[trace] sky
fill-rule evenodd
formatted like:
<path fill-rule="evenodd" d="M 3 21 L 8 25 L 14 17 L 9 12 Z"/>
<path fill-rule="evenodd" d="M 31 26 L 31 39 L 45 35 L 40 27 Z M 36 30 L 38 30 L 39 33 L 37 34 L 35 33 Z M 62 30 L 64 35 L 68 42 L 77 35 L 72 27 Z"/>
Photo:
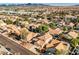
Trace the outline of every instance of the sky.
<path fill-rule="evenodd" d="M 32 2 L 37 3 L 79 3 L 79 0 L 0 0 L 0 3 L 28 3 Z"/>
<path fill-rule="evenodd" d="M 0 0 L 0 4 L 5 3 L 45 3 L 49 5 L 58 6 L 67 6 L 79 4 L 79 0 Z M 52 5 L 52 3 L 53 3 L 53 4 Z"/>

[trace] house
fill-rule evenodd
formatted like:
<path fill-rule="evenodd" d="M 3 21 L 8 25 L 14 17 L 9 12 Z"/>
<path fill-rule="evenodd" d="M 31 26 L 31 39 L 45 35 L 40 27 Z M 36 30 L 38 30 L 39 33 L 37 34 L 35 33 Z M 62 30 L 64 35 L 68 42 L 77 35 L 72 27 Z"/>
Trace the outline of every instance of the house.
<path fill-rule="evenodd" d="M 66 15 L 65 18 L 77 18 L 74 16 L 70 15 Z"/>
<path fill-rule="evenodd" d="M 48 32 L 44 34 L 37 37 L 39 39 L 45 40 L 44 41 L 48 39 L 52 39 L 52 37 Z"/>
<path fill-rule="evenodd" d="M 39 41 L 35 42 L 35 45 L 41 47 L 42 47 L 45 42 L 46 41 L 41 40 L 37 40 Z"/>
<path fill-rule="evenodd" d="M 46 48 L 54 48 L 58 43 L 59 45 L 60 41 L 56 39 L 53 39 L 51 42 L 46 45 Z"/>
<path fill-rule="evenodd" d="M 65 21 L 62 20 L 60 23 L 61 26 L 65 26 L 66 25 Z"/>
<path fill-rule="evenodd" d="M 5 26 L 6 26 L 6 22 L 5 24 L 1 19 L 0 22 L 0 27 Z"/>
<path fill-rule="evenodd" d="M 57 19 L 61 18 L 60 17 L 60 16 L 55 15 L 57 16 L 53 16 Z"/>
<path fill-rule="evenodd" d="M 69 26 L 72 27 L 75 25 L 75 24 L 71 22 L 70 24 L 69 22 Z"/>
<path fill-rule="evenodd" d="M 7 28 L 11 30 L 10 32 L 12 32 L 16 34 L 16 35 L 20 35 L 20 31 L 18 29 L 15 25 L 9 24 L 11 25 L 7 25 Z"/>
<path fill-rule="evenodd" d="M 43 22 L 47 24 L 49 24 L 49 23 L 48 19 L 42 19 L 41 22 Z"/>
<path fill-rule="evenodd" d="M 28 27 L 29 24 L 28 21 L 22 21 L 20 22 L 22 26 L 23 25 L 26 27 Z"/>
<path fill-rule="evenodd" d="M 30 32 L 29 33 L 26 37 L 26 38 L 28 42 L 32 40 L 32 38 L 36 37 L 38 34 L 39 33 Z"/>
<path fill-rule="evenodd" d="M 28 29 L 31 31 L 33 31 L 42 24 L 35 24 L 33 23 L 28 25 Z"/>
<path fill-rule="evenodd" d="M 40 17 L 37 21 L 37 23 L 44 23 L 49 24 L 49 23 L 48 19 L 44 18 L 46 19 L 41 19 Z"/>
<path fill-rule="evenodd" d="M 70 45 L 66 42 L 61 41 L 55 48 L 59 51 L 62 51 L 62 53 L 67 51 L 69 49 Z"/>
<path fill-rule="evenodd" d="M 42 48 L 52 40 L 52 35 L 50 35 L 49 33 L 45 33 L 45 34 L 39 37 L 37 37 L 39 40 L 36 42 L 37 43 L 37 45 L 40 45 Z M 41 43 L 38 43 L 41 42 Z M 42 44 L 41 44 L 42 43 Z"/>
<path fill-rule="evenodd" d="M 49 28 L 49 33 L 53 35 L 62 33 L 62 30 L 59 28 L 53 29 Z"/>
<path fill-rule="evenodd" d="M 51 40 L 52 40 L 52 34 L 51 36 L 48 32 L 43 35 L 39 37 L 36 37 L 40 40 L 44 40 L 46 44 L 47 43 Z"/>
<path fill-rule="evenodd" d="M 70 36 L 75 39 L 76 38 L 78 37 L 78 33 L 75 32 L 75 31 L 71 31 L 67 34 Z"/>

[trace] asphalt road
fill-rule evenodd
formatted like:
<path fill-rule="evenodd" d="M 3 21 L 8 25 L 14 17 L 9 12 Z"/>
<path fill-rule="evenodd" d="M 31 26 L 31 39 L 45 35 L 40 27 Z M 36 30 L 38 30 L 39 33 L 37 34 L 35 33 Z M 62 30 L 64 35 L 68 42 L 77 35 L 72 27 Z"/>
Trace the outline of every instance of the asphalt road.
<path fill-rule="evenodd" d="M 35 55 L 35 54 L 25 48 L 21 46 L 15 42 L 4 36 L 0 34 L 0 45 L 1 43 L 4 47 L 9 48 L 10 48 L 10 52 L 15 53 L 20 53 L 20 55 Z"/>

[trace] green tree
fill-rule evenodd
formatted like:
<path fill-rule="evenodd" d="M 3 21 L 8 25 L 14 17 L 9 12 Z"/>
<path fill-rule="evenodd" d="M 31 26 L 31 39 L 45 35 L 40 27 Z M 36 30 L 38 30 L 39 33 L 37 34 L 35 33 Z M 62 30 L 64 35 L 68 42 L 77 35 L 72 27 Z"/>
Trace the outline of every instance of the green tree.
<path fill-rule="evenodd" d="M 67 25 L 66 27 L 65 25 L 63 28 L 64 31 L 67 31 L 68 29 Z"/>
<path fill-rule="evenodd" d="M 4 22 L 8 24 L 13 24 L 13 21 L 9 19 L 8 19 Z"/>
<path fill-rule="evenodd" d="M 16 22 L 15 20 L 13 24 L 18 25 L 19 25 L 19 20 L 17 18 Z"/>
<path fill-rule="evenodd" d="M 33 22 L 29 19 L 27 18 L 29 17 L 25 17 L 24 20 L 25 21 L 29 22 L 29 23 Z"/>
<path fill-rule="evenodd" d="M 48 26 L 46 25 L 41 25 L 37 28 L 38 32 L 43 33 L 47 32 L 48 30 Z"/>
<path fill-rule="evenodd" d="M 71 41 L 71 45 L 72 47 L 76 47 L 79 43 L 79 39 L 72 39 Z"/>
<path fill-rule="evenodd" d="M 79 22 L 79 18 L 77 18 L 77 22 Z"/>
<path fill-rule="evenodd" d="M 52 29 L 56 28 L 57 24 L 54 22 L 53 22 L 49 24 L 50 28 L 52 28 Z"/>

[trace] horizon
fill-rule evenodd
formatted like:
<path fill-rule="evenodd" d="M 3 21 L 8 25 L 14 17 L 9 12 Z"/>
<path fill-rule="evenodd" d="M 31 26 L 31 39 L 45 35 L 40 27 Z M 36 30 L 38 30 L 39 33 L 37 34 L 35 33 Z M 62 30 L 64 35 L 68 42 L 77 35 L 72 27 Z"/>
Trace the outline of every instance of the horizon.
<path fill-rule="evenodd" d="M 33 4 L 42 4 L 52 6 L 70 6 L 79 5 L 79 3 L 30 3 Z M 8 5 L 13 4 L 29 4 L 27 3 L 0 3 L 0 5 L 4 4 Z"/>

